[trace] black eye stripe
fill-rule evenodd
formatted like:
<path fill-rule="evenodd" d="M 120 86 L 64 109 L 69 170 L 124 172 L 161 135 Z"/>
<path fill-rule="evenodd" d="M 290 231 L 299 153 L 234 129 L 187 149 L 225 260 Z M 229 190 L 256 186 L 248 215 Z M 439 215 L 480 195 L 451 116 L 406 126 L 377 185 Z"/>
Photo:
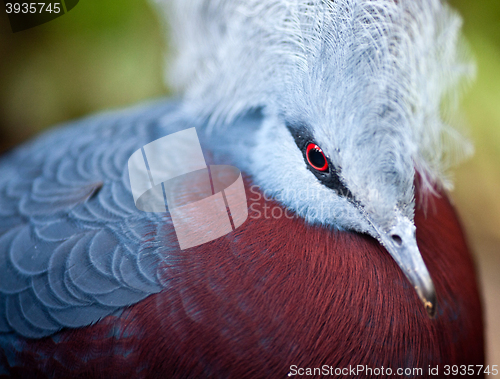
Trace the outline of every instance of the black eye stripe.
<path fill-rule="evenodd" d="M 326 154 L 322 153 L 324 158 L 326 159 L 327 169 L 324 171 L 318 170 L 318 166 L 308 158 L 307 149 L 310 144 L 317 146 L 321 149 L 314 141 L 311 134 L 305 126 L 292 126 L 287 123 L 287 127 L 294 139 L 298 147 L 302 153 L 307 167 L 325 186 L 333 190 L 341 196 L 342 196 L 354 201 L 354 197 L 348 188 L 343 183 L 340 179 L 340 169 L 336 168 L 331 162 L 329 158 Z M 321 162 L 315 162 L 319 164 Z"/>

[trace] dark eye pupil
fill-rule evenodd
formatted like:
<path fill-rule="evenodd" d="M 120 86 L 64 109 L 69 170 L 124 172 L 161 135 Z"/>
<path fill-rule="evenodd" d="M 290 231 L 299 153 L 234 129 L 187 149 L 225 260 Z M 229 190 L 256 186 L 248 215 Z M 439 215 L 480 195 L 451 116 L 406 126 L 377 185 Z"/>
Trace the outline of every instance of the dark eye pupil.
<path fill-rule="evenodd" d="M 324 154 L 320 147 L 313 143 L 310 143 L 307 147 L 306 154 L 308 163 L 316 170 L 324 172 L 328 170 L 328 163 Z"/>
<path fill-rule="evenodd" d="M 321 168 L 325 166 L 326 161 L 324 156 L 321 152 L 316 149 L 311 149 L 309 153 L 309 160 L 312 166 L 316 168 Z"/>

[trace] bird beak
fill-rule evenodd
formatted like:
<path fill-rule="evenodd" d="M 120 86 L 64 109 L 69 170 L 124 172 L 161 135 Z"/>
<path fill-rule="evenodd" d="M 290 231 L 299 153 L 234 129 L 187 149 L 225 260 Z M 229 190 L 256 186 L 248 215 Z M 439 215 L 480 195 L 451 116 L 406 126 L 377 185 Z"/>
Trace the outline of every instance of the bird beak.
<path fill-rule="evenodd" d="M 412 221 L 400 214 L 396 218 L 396 224 L 387 232 L 380 231 L 374 226 L 379 235 L 378 240 L 388 251 L 415 289 L 427 312 L 430 318 L 435 317 L 437 306 L 437 300 L 434 285 L 430 275 L 418 248 L 416 238 L 416 228 Z"/>

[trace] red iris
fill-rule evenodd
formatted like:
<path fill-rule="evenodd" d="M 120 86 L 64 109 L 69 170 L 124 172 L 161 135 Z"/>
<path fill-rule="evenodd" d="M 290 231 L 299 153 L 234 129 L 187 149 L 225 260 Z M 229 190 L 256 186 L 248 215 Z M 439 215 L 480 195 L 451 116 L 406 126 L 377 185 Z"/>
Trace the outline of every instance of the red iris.
<path fill-rule="evenodd" d="M 328 163 L 326 157 L 323 152 L 321 148 L 317 145 L 313 143 L 309 143 L 307 147 L 306 154 L 307 160 L 310 165 L 315 169 L 323 172 L 328 170 Z"/>

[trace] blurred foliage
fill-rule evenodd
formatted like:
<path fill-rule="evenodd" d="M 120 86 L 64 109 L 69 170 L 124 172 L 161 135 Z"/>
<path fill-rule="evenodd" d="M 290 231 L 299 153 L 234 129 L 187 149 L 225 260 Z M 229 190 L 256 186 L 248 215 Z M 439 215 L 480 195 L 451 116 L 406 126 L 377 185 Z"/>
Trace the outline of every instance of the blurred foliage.
<path fill-rule="evenodd" d="M 166 92 L 163 83 L 162 74 L 164 45 L 159 23 L 147 1 L 131 0 L 81 0 L 73 10 L 51 22 L 14 34 L 10 31 L 6 14 L 0 14 L 0 148 L 14 144 L 53 124 L 87 114 L 98 110 L 130 104 L 146 98 L 156 97 Z"/>
<path fill-rule="evenodd" d="M 456 173 L 456 190 L 453 196 L 458 203 L 469 233 L 474 243 L 488 243 L 495 246 L 494 250 L 499 254 L 500 236 L 500 1 L 494 0 L 471 1 L 467 0 L 452 0 L 451 4 L 460 11 L 464 19 L 464 32 L 477 63 L 477 80 L 464 97 L 462 104 L 469 126 L 470 136 L 476 146 L 476 152 L 474 157 L 459 167 Z"/>

